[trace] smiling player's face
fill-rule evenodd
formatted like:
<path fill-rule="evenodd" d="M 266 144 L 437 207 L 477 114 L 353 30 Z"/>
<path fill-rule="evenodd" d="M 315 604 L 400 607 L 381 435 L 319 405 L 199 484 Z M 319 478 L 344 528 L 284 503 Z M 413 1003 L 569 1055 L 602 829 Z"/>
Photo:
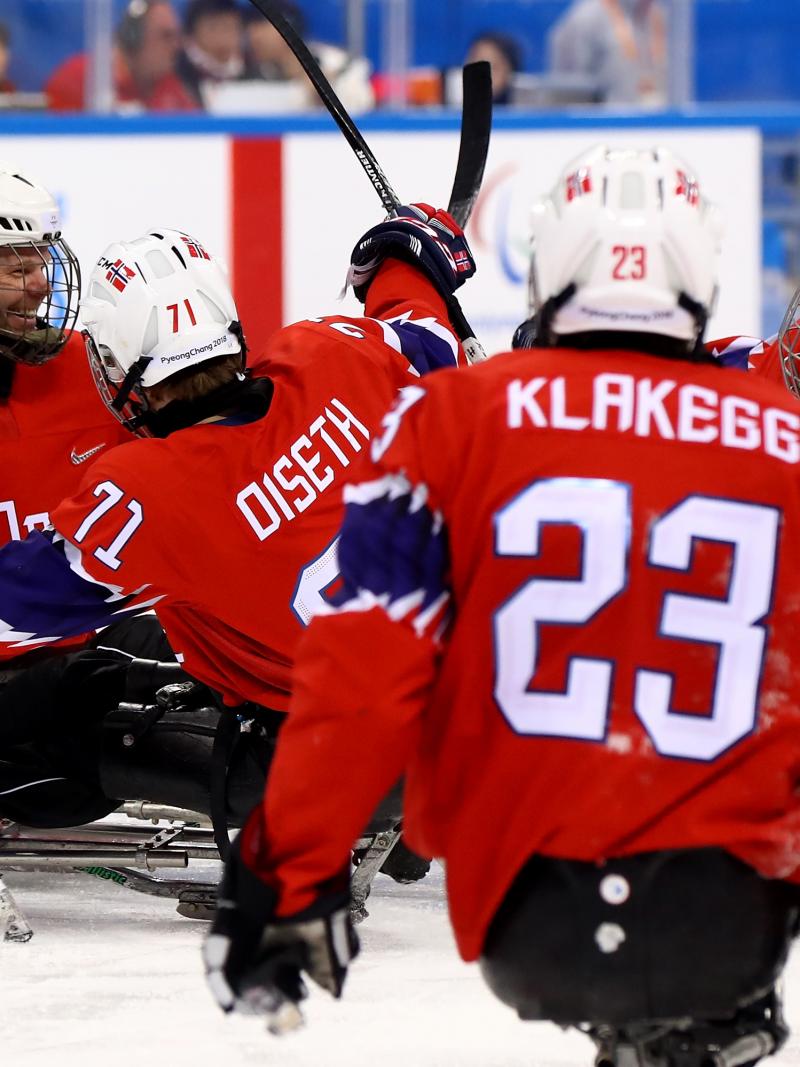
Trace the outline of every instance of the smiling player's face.
<path fill-rule="evenodd" d="M 26 247 L 17 249 L 12 246 L 0 247 L 0 329 L 21 336 L 37 328 L 36 312 L 50 291 L 48 273 L 51 257 L 46 247 Z"/>

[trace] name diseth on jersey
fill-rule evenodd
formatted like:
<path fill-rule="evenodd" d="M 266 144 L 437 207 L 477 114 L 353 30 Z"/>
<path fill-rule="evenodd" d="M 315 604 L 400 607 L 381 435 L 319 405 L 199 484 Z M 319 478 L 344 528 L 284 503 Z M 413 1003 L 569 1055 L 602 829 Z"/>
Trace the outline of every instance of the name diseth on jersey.
<path fill-rule="evenodd" d="M 334 480 L 337 474 L 331 465 L 324 465 L 321 449 L 326 449 L 329 459 L 335 458 L 337 469 L 345 469 L 369 439 L 368 430 L 341 401 L 333 397 L 322 413 L 310 425 L 307 432 L 298 437 L 287 451 L 275 461 L 271 473 L 262 474 L 261 483 L 253 481 L 237 494 L 237 505 L 260 540 L 264 541 L 279 529 L 284 519 L 290 521 L 307 509 Z M 318 450 L 313 438 L 318 438 L 321 444 Z"/>

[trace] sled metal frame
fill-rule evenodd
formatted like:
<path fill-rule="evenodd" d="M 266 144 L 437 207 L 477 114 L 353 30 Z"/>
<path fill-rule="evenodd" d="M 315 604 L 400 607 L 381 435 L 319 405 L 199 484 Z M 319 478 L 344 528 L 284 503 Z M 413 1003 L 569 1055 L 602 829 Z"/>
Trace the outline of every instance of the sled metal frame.
<path fill-rule="evenodd" d="M 783 1014 L 781 982 L 751 1004 L 739 1008 L 731 1018 L 721 1021 L 688 1018 L 656 1023 L 641 1023 L 624 1026 L 601 1024 L 577 1024 L 576 1028 L 591 1038 L 596 1048 L 595 1067 L 748 1067 L 775 1053 L 784 1045 L 789 1033 Z"/>
<path fill-rule="evenodd" d="M 159 897 L 177 899 L 177 912 L 187 918 L 211 919 L 222 865 L 210 818 L 203 814 L 143 801 L 126 802 L 106 820 L 74 828 L 49 830 L 7 823 L 0 826 L 0 868 L 1 872 L 82 873 L 133 891 Z M 352 877 L 353 920 L 359 922 L 367 915 L 364 905 L 376 873 L 401 835 L 397 829 L 362 837 L 353 845 L 366 853 Z M 5 940 L 28 940 L 34 933 L 0 875 L 0 932 Z M 219 864 L 217 880 L 195 880 L 179 877 L 157 877 L 156 871 L 185 870 L 202 862 Z M 134 820 L 150 822 L 152 826 L 130 824 Z"/>

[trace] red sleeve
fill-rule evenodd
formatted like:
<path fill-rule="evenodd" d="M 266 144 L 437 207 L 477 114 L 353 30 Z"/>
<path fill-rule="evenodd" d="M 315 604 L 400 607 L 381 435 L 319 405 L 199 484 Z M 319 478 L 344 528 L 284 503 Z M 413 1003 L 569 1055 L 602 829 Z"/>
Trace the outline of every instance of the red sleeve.
<path fill-rule="evenodd" d="M 438 670 L 441 627 L 447 595 L 440 585 L 441 523 L 431 511 L 427 528 L 419 491 L 425 482 L 413 425 L 413 407 L 405 400 L 406 418 L 400 421 L 404 400 L 401 395 L 393 422 L 390 417 L 376 451 L 383 459 L 362 471 L 364 481 L 345 490 L 347 513 L 342 532 L 339 557 L 345 589 L 336 608 L 314 618 L 302 640 L 296 661 L 289 713 L 268 778 L 263 808 L 255 813 L 242 838 L 242 855 L 247 865 L 279 892 L 278 914 L 288 916 L 309 907 L 322 887 L 334 880 L 348 862 L 349 852 L 379 803 L 402 774 L 415 747 L 418 727 Z M 424 394 L 420 387 L 403 391 Z M 404 507 L 404 482 L 409 506 Z"/>
<path fill-rule="evenodd" d="M 244 861 L 279 892 L 278 915 L 292 915 L 311 905 L 321 886 L 333 881 L 349 861 L 349 852 L 379 804 L 400 777 L 414 748 L 415 726 L 432 682 L 431 659 L 419 639 L 390 621 L 378 608 L 366 615 L 315 619 L 303 639 L 294 675 L 292 701 L 269 776 L 263 805 L 255 814 L 242 843 Z"/>
<path fill-rule="evenodd" d="M 145 507 L 135 484 L 112 452 L 108 457 L 98 461 L 93 465 L 78 494 L 60 503 L 52 515 L 52 523 L 60 535 L 76 549 L 79 557 L 73 564 L 92 580 L 115 589 L 127 596 L 150 586 L 153 581 L 157 560 L 154 537 L 157 521 L 150 506 Z"/>
<path fill-rule="evenodd" d="M 446 303 L 437 289 L 423 272 L 400 260 L 389 258 L 382 264 L 368 290 L 365 305 L 365 315 L 372 318 L 389 319 L 412 307 L 417 314 L 432 316 L 445 325 L 449 323 Z"/>

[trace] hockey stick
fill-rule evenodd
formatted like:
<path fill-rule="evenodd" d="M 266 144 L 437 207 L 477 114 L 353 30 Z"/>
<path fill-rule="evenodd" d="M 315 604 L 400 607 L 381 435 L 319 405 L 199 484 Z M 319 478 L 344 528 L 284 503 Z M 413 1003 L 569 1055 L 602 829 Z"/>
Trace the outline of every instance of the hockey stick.
<path fill-rule="evenodd" d="M 492 85 L 490 64 L 484 60 L 465 65 L 463 69 L 463 94 L 461 134 L 458 161 L 448 208 L 449 212 L 463 229 L 470 217 L 481 186 L 489 148 L 492 120 Z"/>
<path fill-rule="evenodd" d="M 274 0 L 251 0 L 252 4 L 274 27 L 287 44 L 309 78 L 322 102 L 336 123 L 361 164 L 387 211 L 392 213 L 401 202 L 382 170 L 371 150 L 308 47 Z"/>
<path fill-rule="evenodd" d="M 374 155 L 306 44 L 273 0 L 251 0 L 252 4 L 274 27 L 292 51 L 309 78 L 322 102 L 335 121 L 366 173 L 388 213 L 394 212 L 402 203 L 384 174 Z M 480 362 L 486 358 L 484 350 L 474 335 L 455 296 L 451 294 L 444 296 L 450 319 L 469 363 Z"/>

